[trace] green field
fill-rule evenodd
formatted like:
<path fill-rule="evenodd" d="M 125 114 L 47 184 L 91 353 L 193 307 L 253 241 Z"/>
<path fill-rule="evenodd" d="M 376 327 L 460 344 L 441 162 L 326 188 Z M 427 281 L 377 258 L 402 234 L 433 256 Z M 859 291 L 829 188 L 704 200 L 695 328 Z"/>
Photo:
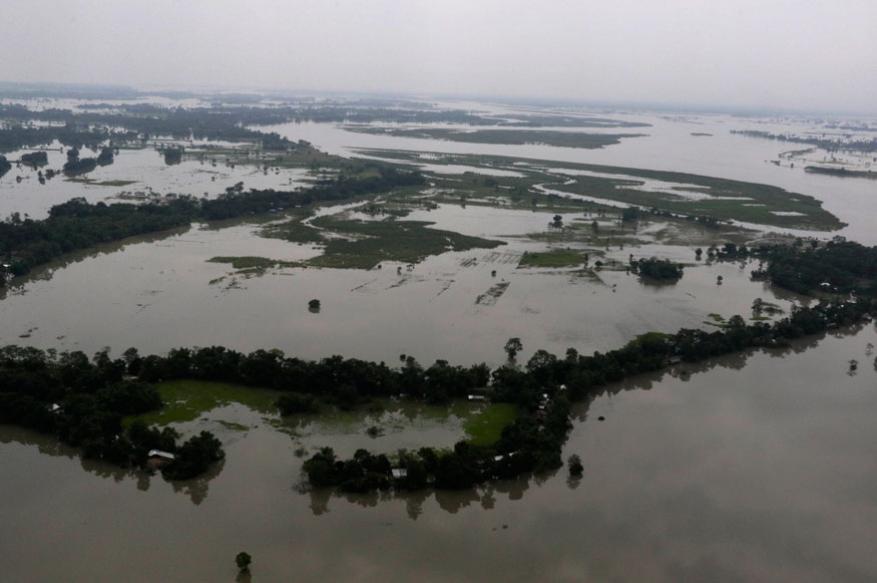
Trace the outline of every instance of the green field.
<path fill-rule="evenodd" d="M 324 216 L 313 221 L 314 225 L 345 237 L 328 239 L 325 243 L 323 254 L 307 261 L 308 265 L 319 267 L 370 269 L 383 261 L 417 263 L 429 256 L 451 251 L 464 251 L 474 248 L 493 248 L 505 243 L 442 230 L 429 228 L 430 222 L 387 219 L 378 221 L 362 221 L 338 218 L 334 216 Z"/>
<path fill-rule="evenodd" d="M 480 446 L 489 446 L 497 442 L 501 436 L 504 428 L 512 423 L 518 417 L 518 411 L 515 405 L 504 403 L 493 403 L 488 405 L 481 411 L 464 421 L 464 429 L 471 443 Z"/>
<path fill-rule="evenodd" d="M 281 223 L 268 225 L 261 230 L 260 235 L 264 237 L 283 239 L 290 242 L 303 244 L 314 243 L 319 243 L 323 241 L 320 231 L 302 222 L 304 217 L 300 217 Z"/>
<path fill-rule="evenodd" d="M 238 403 L 260 412 L 267 413 L 275 411 L 275 403 L 279 395 L 277 391 L 227 383 L 193 380 L 161 381 L 156 386 L 165 405 L 161 410 L 126 419 L 126 424 L 136 420 L 141 420 L 149 425 L 166 425 L 172 423 L 181 423 L 196 420 L 204 414 L 216 408 L 234 403 Z"/>

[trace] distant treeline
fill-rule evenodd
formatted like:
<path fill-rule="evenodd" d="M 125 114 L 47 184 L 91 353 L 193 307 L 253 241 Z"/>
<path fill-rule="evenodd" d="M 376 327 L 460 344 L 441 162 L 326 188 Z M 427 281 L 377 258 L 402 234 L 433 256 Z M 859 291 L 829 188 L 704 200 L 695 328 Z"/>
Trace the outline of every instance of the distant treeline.
<path fill-rule="evenodd" d="M 421 173 L 404 171 L 388 166 L 375 165 L 366 167 L 367 171 L 341 175 L 334 179 L 322 182 L 309 189 L 292 191 L 255 190 L 242 194 L 233 194 L 201 202 L 201 208 L 204 218 L 208 220 L 216 220 L 304 206 L 316 203 L 330 202 L 387 191 L 396 188 L 421 185 L 425 183 Z"/>
<path fill-rule="evenodd" d="M 796 143 L 809 144 L 830 151 L 838 151 L 842 150 L 864 152 L 877 152 L 877 138 L 867 139 L 855 139 L 850 136 L 845 140 L 835 137 L 802 136 L 790 134 L 781 134 L 758 130 L 732 130 L 730 133 L 751 137 Z"/>
<path fill-rule="evenodd" d="M 201 200 L 185 197 L 161 203 L 134 204 L 126 203 L 107 204 L 102 202 L 92 204 L 80 198 L 52 207 L 46 220 L 23 219 L 16 213 L 0 223 L 0 261 L 9 264 L 11 273 L 17 276 L 24 275 L 36 266 L 57 258 L 64 254 L 99 244 L 187 225 L 196 220 L 219 220 L 283 210 L 320 202 L 331 202 L 423 183 L 420 173 L 401 171 L 391 167 L 376 164 L 363 166 L 367 171 L 351 175 L 343 174 L 332 180 L 324 181 L 309 189 L 291 191 L 255 190 L 244 192 L 231 190 L 214 200 Z M 4 285 L 5 278 L 0 277 L 0 286 Z"/>
<path fill-rule="evenodd" d="M 840 177 L 847 177 L 862 178 L 877 179 L 877 173 L 870 170 L 853 170 L 842 167 L 837 168 L 809 165 L 805 167 L 805 171 L 811 173 L 828 175 Z"/>
<path fill-rule="evenodd" d="M 275 133 L 265 133 L 248 128 L 252 126 L 276 125 L 290 122 L 357 123 L 389 122 L 426 124 L 433 123 L 452 123 L 482 126 L 525 127 L 559 126 L 576 127 L 641 127 L 649 124 L 604 118 L 562 115 L 517 114 L 498 117 L 485 116 L 462 110 L 435 109 L 412 103 L 405 107 L 355 104 L 293 104 L 270 107 L 216 104 L 208 107 L 170 108 L 141 103 L 119 105 L 97 103 L 82 107 L 77 112 L 61 109 L 32 110 L 19 104 L 0 105 L 0 117 L 20 125 L 7 130 L 0 129 L 0 151 L 48 143 L 55 139 L 70 145 L 96 145 L 93 134 L 108 133 L 107 128 L 124 128 L 112 131 L 119 141 L 164 137 L 257 142 L 269 150 L 296 149 L 295 143 Z M 30 128 L 25 125 L 33 119 L 57 124 L 42 128 Z"/>
<path fill-rule="evenodd" d="M 70 123 L 66 125 L 37 127 L 18 125 L 4 128 L 0 126 L 0 152 L 6 152 L 23 148 L 45 146 L 57 140 L 63 145 L 73 148 L 87 147 L 91 149 L 96 149 L 109 140 L 125 141 L 138 139 L 136 133 L 124 131 L 111 131 L 105 128 L 82 126 Z M 0 118 L 4 117 L 0 111 Z"/>
<path fill-rule="evenodd" d="M 0 151 L 47 144 L 57 139 L 63 144 L 75 147 L 89 146 L 94 149 L 110 138 L 118 142 L 131 142 L 161 137 L 169 137 L 182 140 L 197 139 L 260 143 L 265 150 L 296 149 L 297 144 L 277 134 L 248 129 L 247 125 L 264 125 L 287 122 L 289 118 L 269 108 L 235 107 L 203 108 L 166 108 L 137 104 L 122 107 L 116 111 L 75 113 L 69 110 L 53 109 L 34 111 L 19 105 L 0 105 L 0 119 L 9 119 L 19 124 L 5 129 L 0 128 Z M 32 127 L 25 124 L 32 120 L 48 121 L 57 124 L 44 127 Z"/>

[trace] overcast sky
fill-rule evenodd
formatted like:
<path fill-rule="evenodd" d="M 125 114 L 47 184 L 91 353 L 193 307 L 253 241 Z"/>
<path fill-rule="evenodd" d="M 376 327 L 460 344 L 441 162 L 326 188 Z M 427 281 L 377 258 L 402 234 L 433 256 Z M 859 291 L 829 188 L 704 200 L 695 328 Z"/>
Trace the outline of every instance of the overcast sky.
<path fill-rule="evenodd" d="M 0 80 L 82 82 L 143 86 L 263 88 L 566 98 L 587 101 L 617 101 L 877 112 L 877 1 L 873 0 L 369 0 L 0 0 Z"/>

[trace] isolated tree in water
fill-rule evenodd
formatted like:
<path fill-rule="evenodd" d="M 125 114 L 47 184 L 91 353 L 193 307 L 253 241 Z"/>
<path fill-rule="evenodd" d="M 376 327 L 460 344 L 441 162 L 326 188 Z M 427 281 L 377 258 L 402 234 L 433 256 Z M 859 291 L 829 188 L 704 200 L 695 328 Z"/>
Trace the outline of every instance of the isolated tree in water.
<path fill-rule="evenodd" d="M 252 557 L 246 552 L 241 552 L 236 555 L 235 561 L 238 568 L 240 572 L 245 572 L 249 571 L 249 567 L 252 562 Z"/>
<path fill-rule="evenodd" d="M 508 356 L 508 359 L 511 361 L 515 360 L 517 354 L 522 350 L 523 346 L 521 341 L 519 337 L 515 337 L 509 339 L 506 343 L 504 349 Z"/>
<path fill-rule="evenodd" d="M 582 476 L 584 468 L 580 458 L 577 454 L 574 454 L 569 457 L 568 462 L 568 467 L 570 476 L 574 478 L 578 478 Z"/>

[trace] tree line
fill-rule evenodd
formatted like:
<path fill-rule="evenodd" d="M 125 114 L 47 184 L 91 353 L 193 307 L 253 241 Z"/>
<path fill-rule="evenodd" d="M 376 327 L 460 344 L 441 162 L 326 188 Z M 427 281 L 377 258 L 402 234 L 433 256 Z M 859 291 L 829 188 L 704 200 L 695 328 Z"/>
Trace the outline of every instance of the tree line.
<path fill-rule="evenodd" d="M 159 449 L 175 455 L 175 460 L 161 470 L 167 479 L 189 479 L 201 474 L 224 455 L 219 441 L 210 432 L 203 432 L 179 445 L 179 433 L 169 428 L 160 430 L 136 421 L 125 428 L 123 418 L 159 409 L 163 404 L 155 386 L 127 376 L 124 360 L 111 360 L 106 352 L 99 352 L 91 361 L 82 351 L 58 354 L 33 348 L 6 346 L 0 351 L 0 423 L 14 424 L 54 435 L 63 442 L 79 448 L 85 458 L 98 459 L 123 467 L 144 466 L 150 450 Z"/>
<path fill-rule="evenodd" d="M 21 125 L 14 125 L 4 128 L 0 128 L 0 152 L 16 150 L 23 148 L 43 146 L 57 141 L 66 147 L 77 148 L 87 147 L 91 149 L 97 149 L 109 140 L 124 141 L 137 139 L 137 133 L 124 130 L 111 130 L 104 128 L 78 125 L 71 123 L 65 125 L 36 127 Z"/>
<path fill-rule="evenodd" d="M 870 247 L 838 237 L 823 244 L 814 239 L 807 241 L 797 238 L 792 245 L 764 245 L 753 247 L 739 246 L 728 242 L 722 248 L 712 247 L 706 252 L 711 259 L 731 261 L 753 259 L 760 261 L 760 266 L 752 274 L 753 279 L 770 281 L 774 285 L 804 295 L 832 294 L 873 296 L 877 295 L 877 247 Z"/>
<path fill-rule="evenodd" d="M 232 107 L 166 108 L 143 104 L 114 107 L 109 111 L 74 112 L 61 109 L 32 110 L 19 105 L 0 105 L 0 119 L 12 120 L 11 128 L 0 129 L 0 151 L 51 143 L 55 140 L 73 147 L 89 146 L 94 148 L 111 138 L 118 142 L 132 142 L 164 137 L 186 140 L 193 139 L 260 143 L 265 150 L 291 150 L 297 147 L 296 143 L 275 133 L 264 133 L 247 126 L 286 123 L 291 117 L 271 108 Z M 33 120 L 52 122 L 51 126 L 33 127 L 27 123 Z"/>
<path fill-rule="evenodd" d="M 368 166 L 369 173 L 342 174 L 335 178 L 321 182 L 310 189 L 289 191 L 265 190 L 230 190 L 213 200 L 201 200 L 190 197 L 182 197 L 157 203 L 134 204 L 128 203 L 88 203 L 85 199 L 77 198 L 50 208 L 47 220 L 23 219 L 17 212 L 0 223 L 0 259 L 9 264 L 11 273 L 16 276 L 24 275 L 34 268 L 70 252 L 129 237 L 188 225 L 195 220 L 211 221 L 284 210 L 321 202 L 331 202 L 424 183 L 420 173 L 402 171 L 378 164 Z M 0 286 L 4 285 L 5 278 L 0 278 Z"/>
<path fill-rule="evenodd" d="M 151 448 L 176 453 L 177 459 L 162 470 L 169 479 L 191 478 L 205 471 L 223 456 L 218 440 L 205 432 L 180 445 L 174 430 L 151 428 L 137 422 L 124 426 L 123 418 L 159 409 L 163 404 L 154 384 L 162 380 L 189 379 L 229 382 L 276 390 L 281 414 L 314 410 L 324 401 L 348 409 L 376 397 L 404 394 L 416 400 L 443 402 L 475 393 L 487 394 L 492 401 L 515 404 L 520 414 L 493 446 L 478 446 L 464 440 L 448 450 L 426 447 L 391 458 L 361 450 L 348 460 L 337 459 L 331 448 L 323 448 L 306 461 L 303 468 L 311 484 L 358 492 L 387 488 L 466 488 L 485 481 L 553 469 L 562 466 L 561 452 L 569 430 L 571 404 L 599 395 L 609 383 L 647 372 L 660 370 L 676 362 L 694 362 L 751 348 L 787 346 L 790 340 L 863 321 L 877 306 L 872 297 L 854 300 L 823 300 L 810 307 L 796 307 L 782 321 L 747 324 L 741 316 L 733 316 L 722 330 L 682 329 L 674 334 L 648 333 L 618 349 L 586 356 L 570 348 L 562 358 L 539 349 L 522 368 L 511 363 L 491 370 L 487 365 L 455 366 L 440 360 L 425 368 L 406 355 L 399 367 L 337 356 L 311 361 L 285 356 L 280 350 L 259 350 L 246 354 L 219 346 L 173 349 L 167 354 L 141 356 L 133 347 L 114 360 L 103 350 L 90 359 L 80 351 L 63 353 L 11 346 L 0 349 L 0 423 L 11 423 L 51 434 L 81 449 L 84 456 L 123 466 L 142 465 Z"/>
<path fill-rule="evenodd" d="M 320 487 L 336 487 L 345 492 L 360 492 L 391 488 L 415 489 L 431 486 L 442 489 L 468 488 L 489 480 L 510 478 L 528 473 L 556 469 L 562 465 L 561 452 L 571 426 L 570 411 L 571 403 L 593 398 L 605 390 L 606 385 L 633 376 L 662 369 L 675 362 L 694 362 L 752 348 L 785 346 L 794 339 L 862 321 L 877 307 L 872 300 L 863 298 L 856 301 L 822 301 L 813 307 L 795 308 L 789 316 L 772 324 L 761 322 L 749 324 L 740 316 L 731 317 L 725 329 L 709 332 L 696 329 L 683 329 L 674 334 L 650 333 L 637 338 L 620 349 L 584 357 L 571 348 L 562 359 L 545 351 L 537 351 L 524 367 L 504 366 L 491 371 L 490 393 L 492 401 L 515 403 L 522 414 L 504 430 L 499 441 L 491 446 L 477 446 L 462 440 L 449 450 L 425 447 L 415 452 L 401 451 L 392 459 L 384 454 L 374 454 L 362 449 L 346 460 L 338 459 L 331 448 L 323 448 L 305 462 L 304 470 L 311 484 Z"/>

